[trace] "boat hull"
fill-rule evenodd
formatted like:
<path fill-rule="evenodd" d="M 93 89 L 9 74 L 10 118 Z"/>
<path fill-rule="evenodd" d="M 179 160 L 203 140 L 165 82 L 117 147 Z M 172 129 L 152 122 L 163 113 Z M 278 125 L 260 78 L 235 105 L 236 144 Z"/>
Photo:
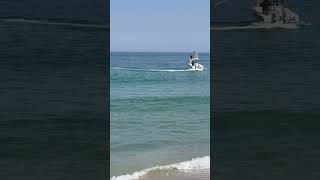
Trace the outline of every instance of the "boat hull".
<path fill-rule="evenodd" d="M 256 6 L 254 7 L 253 8 L 253 12 L 266 24 L 275 24 L 275 26 L 281 27 L 281 25 L 289 24 L 298 25 L 299 23 L 299 18 L 298 14 L 295 13 L 289 9 L 281 6 L 271 6 L 267 12 L 263 12 L 262 7 Z"/>
<path fill-rule="evenodd" d="M 193 66 L 190 65 L 190 69 L 188 70 L 193 71 L 204 71 L 205 70 L 204 66 L 200 64 L 197 64 Z"/>

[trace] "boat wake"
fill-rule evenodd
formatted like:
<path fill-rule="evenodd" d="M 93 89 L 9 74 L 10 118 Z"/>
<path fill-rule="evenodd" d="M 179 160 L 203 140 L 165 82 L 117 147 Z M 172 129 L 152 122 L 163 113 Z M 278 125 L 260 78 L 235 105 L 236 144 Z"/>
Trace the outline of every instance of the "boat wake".
<path fill-rule="evenodd" d="M 0 19 L 0 22 L 13 23 L 35 24 L 42 25 L 51 25 L 60 26 L 69 27 L 84 28 L 97 29 L 108 30 L 109 28 L 107 25 L 91 24 L 72 23 L 62 22 L 56 22 L 43 20 L 29 19 Z"/>
<path fill-rule="evenodd" d="M 169 165 L 161 166 L 157 166 L 139 171 L 129 174 L 119 176 L 115 176 L 110 179 L 113 180 L 134 180 L 146 175 L 155 171 L 163 171 L 163 173 L 166 173 L 166 171 L 175 170 L 186 172 L 191 171 L 195 171 L 206 170 L 210 169 L 210 156 L 204 156 L 206 157 L 195 158 L 189 161 L 182 162 Z"/>
<path fill-rule="evenodd" d="M 211 30 L 220 31 L 226 31 L 239 30 L 256 29 L 272 29 L 276 28 L 287 29 L 299 29 L 299 25 L 301 24 L 274 24 L 256 23 L 251 23 L 253 24 L 238 26 L 231 26 L 215 27 L 211 27 Z"/>
<path fill-rule="evenodd" d="M 196 71 L 193 69 L 146 69 L 136 68 L 132 68 L 116 67 L 111 67 L 112 69 L 121 70 L 136 71 L 154 72 L 181 72 Z"/>
<path fill-rule="evenodd" d="M 308 22 L 305 22 L 301 21 L 300 24 L 302 26 L 312 26 L 312 23 Z"/>

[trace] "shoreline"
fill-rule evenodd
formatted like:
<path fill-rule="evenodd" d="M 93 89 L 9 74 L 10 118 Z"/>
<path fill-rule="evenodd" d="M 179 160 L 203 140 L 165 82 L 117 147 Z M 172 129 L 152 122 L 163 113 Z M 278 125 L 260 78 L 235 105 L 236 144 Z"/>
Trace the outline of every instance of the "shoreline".
<path fill-rule="evenodd" d="M 197 179 L 202 180 L 211 178 L 210 177 L 210 156 L 203 156 L 205 157 L 193 158 L 192 160 L 173 164 L 162 166 L 157 166 L 139 171 L 137 171 L 131 174 L 122 175 L 118 176 L 114 176 L 109 179 L 113 180 L 157 180 L 155 179 L 164 180 L 171 179 L 175 180 L 186 179 L 186 180 L 191 179 L 195 180 Z"/>
<path fill-rule="evenodd" d="M 174 172 L 163 174 L 151 174 L 140 177 L 138 180 L 209 180 L 210 178 L 210 169 L 201 169 L 201 170 L 183 171 L 179 171 L 179 170 Z"/>

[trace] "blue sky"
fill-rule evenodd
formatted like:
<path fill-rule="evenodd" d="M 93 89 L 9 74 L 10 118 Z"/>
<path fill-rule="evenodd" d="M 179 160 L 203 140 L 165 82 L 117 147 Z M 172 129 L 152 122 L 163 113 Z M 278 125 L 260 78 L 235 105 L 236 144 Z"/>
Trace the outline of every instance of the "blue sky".
<path fill-rule="evenodd" d="M 110 25 L 111 51 L 128 51 L 133 52 L 137 51 L 142 52 L 159 52 L 163 51 L 170 52 L 189 52 L 193 50 L 196 50 L 200 52 L 210 52 L 210 0 L 111 0 Z"/>

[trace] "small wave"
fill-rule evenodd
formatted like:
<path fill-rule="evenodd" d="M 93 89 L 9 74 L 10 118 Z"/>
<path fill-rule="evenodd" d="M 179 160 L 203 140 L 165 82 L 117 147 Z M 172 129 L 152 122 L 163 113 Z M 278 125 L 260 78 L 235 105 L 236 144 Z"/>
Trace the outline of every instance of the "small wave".
<path fill-rule="evenodd" d="M 128 174 L 115 177 L 115 176 L 110 179 L 112 180 L 133 180 L 137 179 L 142 176 L 147 175 L 149 172 L 157 170 L 168 170 L 175 169 L 183 171 L 198 170 L 210 169 L 210 156 L 204 156 L 206 157 L 195 158 L 189 161 L 182 162 L 164 166 L 157 166 L 139 171 L 132 174 Z"/>
<path fill-rule="evenodd" d="M 0 22 L 18 23 L 36 24 L 43 25 L 48 25 L 63 26 L 72 27 L 85 28 L 100 29 L 107 30 L 110 28 L 106 25 L 91 24 L 87 24 L 73 23 L 59 22 L 55 22 L 42 20 L 28 19 L 0 19 Z"/>
<path fill-rule="evenodd" d="M 124 70 L 135 71 L 140 71 L 155 72 L 180 72 L 195 71 L 192 69 L 146 69 L 136 68 L 132 68 L 116 67 L 112 67 L 112 69 Z"/>
<path fill-rule="evenodd" d="M 300 22 L 300 25 L 305 26 L 312 26 L 312 23 L 308 22 L 302 22 L 304 21 Z"/>
<path fill-rule="evenodd" d="M 229 1 L 230 0 L 222 0 L 222 1 L 215 3 L 215 5 L 216 7 Z"/>
<path fill-rule="evenodd" d="M 271 29 L 275 28 L 292 29 L 298 29 L 299 27 L 299 25 L 295 24 L 273 24 L 255 23 L 251 23 L 253 24 L 242 26 L 233 26 L 215 27 L 211 27 L 211 30 L 222 31 L 240 30 L 255 29 Z"/>

